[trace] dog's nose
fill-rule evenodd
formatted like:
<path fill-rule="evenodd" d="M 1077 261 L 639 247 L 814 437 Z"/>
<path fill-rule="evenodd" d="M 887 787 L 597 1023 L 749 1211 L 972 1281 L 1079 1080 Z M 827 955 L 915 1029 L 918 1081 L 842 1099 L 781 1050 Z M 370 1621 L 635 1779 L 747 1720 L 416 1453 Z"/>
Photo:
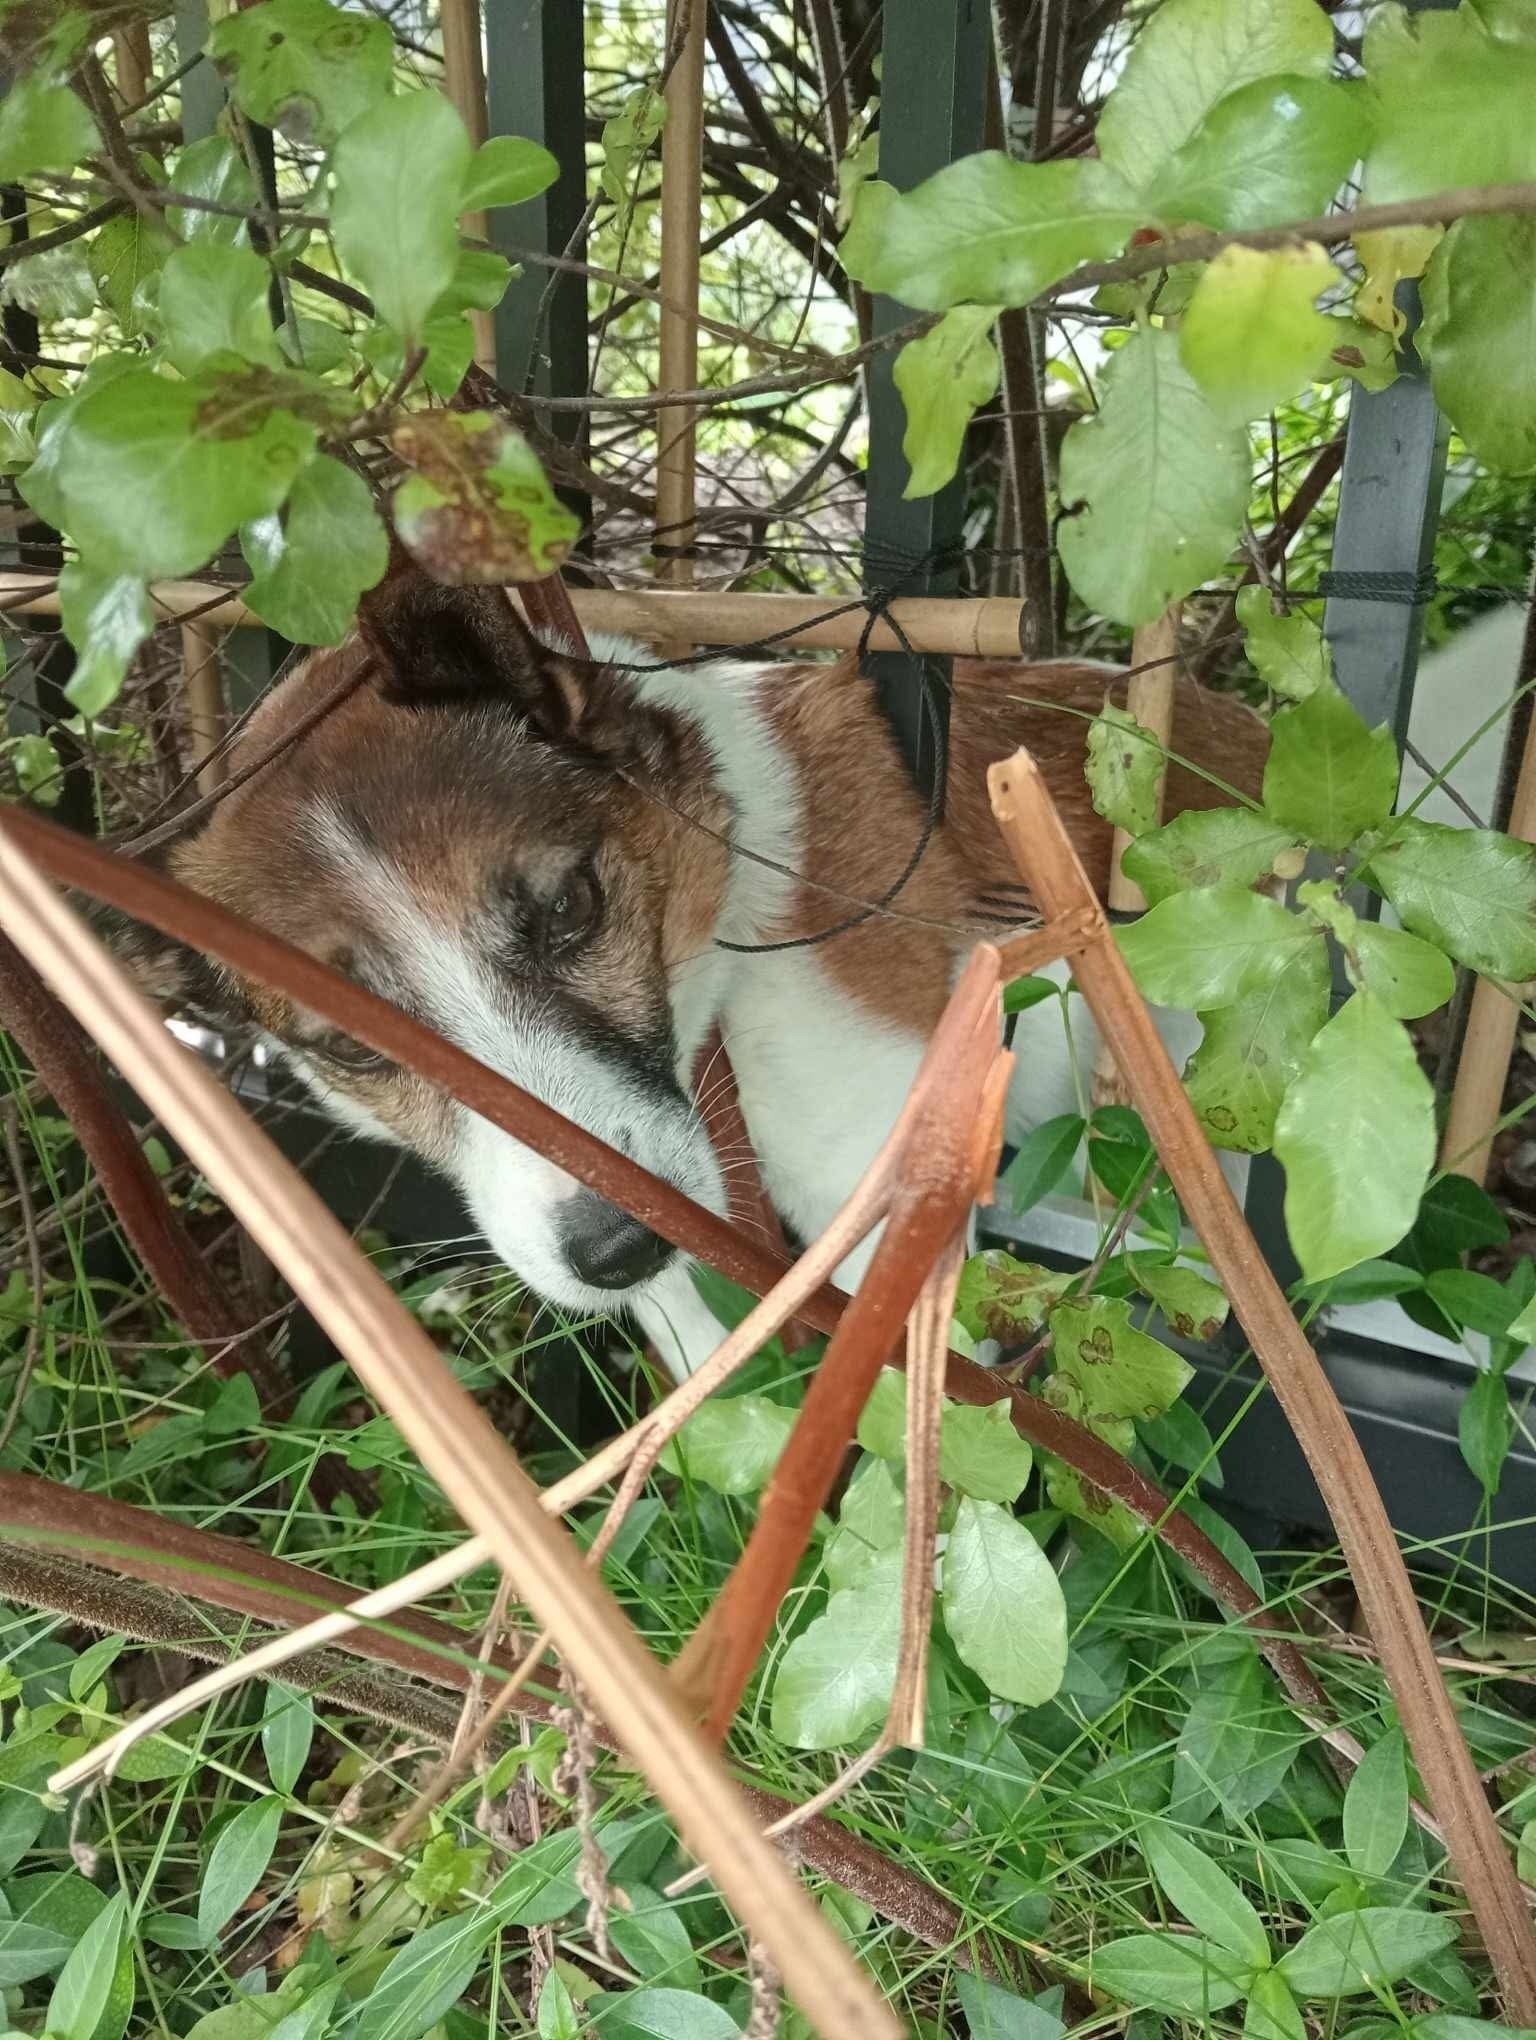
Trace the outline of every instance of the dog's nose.
<path fill-rule="evenodd" d="M 673 1248 L 633 1217 L 594 1193 L 588 1192 L 561 1207 L 558 1230 L 561 1249 L 574 1276 L 597 1289 L 627 1290 L 660 1271 L 673 1254 Z"/>

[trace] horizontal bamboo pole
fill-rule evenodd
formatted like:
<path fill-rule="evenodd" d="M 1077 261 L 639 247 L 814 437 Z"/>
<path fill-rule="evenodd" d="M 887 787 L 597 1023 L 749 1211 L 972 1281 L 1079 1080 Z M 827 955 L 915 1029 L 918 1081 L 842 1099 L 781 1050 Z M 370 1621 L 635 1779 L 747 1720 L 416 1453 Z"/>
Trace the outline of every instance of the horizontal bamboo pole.
<path fill-rule="evenodd" d="M 649 589 L 619 590 L 572 588 L 567 592 L 584 631 L 626 635 L 648 643 L 684 642 L 726 647 L 765 644 L 774 651 L 819 649 L 889 651 L 911 650 L 937 655 L 1016 659 L 1021 657 L 1020 628 L 1024 605 L 1017 597 L 909 598 L 893 601 L 864 636 L 870 618 L 857 596 Z M 235 591 L 188 579 L 156 583 L 151 592 L 158 614 L 169 623 L 197 611 L 210 626 L 257 626 L 260 622 Z M 58 615 L 57 587 L 44 576 L 13 572 L 0 574 L 0 614 Z"/>

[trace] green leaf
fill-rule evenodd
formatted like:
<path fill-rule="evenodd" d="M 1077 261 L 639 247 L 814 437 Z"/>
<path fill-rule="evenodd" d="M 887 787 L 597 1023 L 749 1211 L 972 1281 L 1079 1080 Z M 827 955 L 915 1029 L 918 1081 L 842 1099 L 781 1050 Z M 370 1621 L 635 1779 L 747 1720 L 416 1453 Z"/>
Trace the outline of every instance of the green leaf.
<path fill-rule="evenodd" d="M 1433 1256 L 1423 1265 L 1443 1267 L 1463 1254 L 1508 1242 L 1509 1226 L 1495 1202 L 1482 1187 L 1456 1174 L 1438 1178 L 1426 1191 L 1414 1226 L 1414 1244 Z"/>
<path fill-rule="evenodd" d="M 185 575 L 208 560 L 237 526 L 277 509 L 313 450 L 315 427 L 226 377 L 174 382 L 146 368 L 134 368 L 71 402 L 49 437 L 58 436 L 51 480 L 62 501 L 64 526 L 94 568 L 151 578 Z"/>
<path fill-rule="evenodd" d="M 335 186 L 331 218 L 336 246 L 347 268 L 370 294 L 378 317 L 410 344 L 420 341 L 429 312 L 453 281 L 458 264 L 458 210 L 473 149 L 460 116 L 441 93 L 425 88 L 382 103 L 349 125 L 334 153 Z"/>
<path fill-rule="evenodd" d="M 1315 1037 L 1280 1105 L 1273 1146 L 1286 1171 L 1285 1215 L 1290 1240 L 1306 1279 L 1318 1282 L 1396 1245 L 1411 1229 L 1435 1158 L 1434 1098 L 1405 1028 L 1369 993 L 1357 991 Z"/>
<path fill-rule="evenodd" d="M 1272 1971 L 1264 1971 L 1254 1977 L 1250 1989 L 1243 2030 L 1243 2040 L 1308 2040 L 1306 2023 L 1291 1991 L 1282 1978 Z"/>
<path fill-rule="evenodd" d="M 1457 187 L 1525 181 L 1536 177 L 1536 129 L 1526 115 L 1536 96 L 1536 47 L 1498 41 L 1488 35 L 1471 10 L 1410 16 L 1400 7 L 1383 7 L 1372 14 L 1363 45 L 1374 141 L 1366 160 L 1364 199 L 1369 204 L 1394 202 Z"/>
<path fill-rule="evenodd" d="M 740 2040 L 741 2030 L 735 2019 L 720 2006 L 700 1995 L 679 1990 L 649 1987 L 622 1993 L 597 1992 L 584 2007 L 604 2040 Z"/>
<path fill-rule="evenodd" d="M 127 2023 L 126 2009 L 121 2022 L 108 2022 L 122 1956 L 127 1949 L 131 1965 L 131 1943 L 127 1940 L 128 1906 L 126 1897 L 120 1892 L 104 1906 L 78 1939 L 59 1976 L 50 1999 L 46 2017 L 46 2031 L 55 2040 L 117 2040 Z"/>
<path fill-rule="evenodd" d="M 1226 807 L 1185 812 L 1129 845 L 1122 860 L 1123 873 L 1139 886 L 1152 907 L 1178 892 L 1224 885 L 1247 888 L 1270 872 L 1277 857 L 1294 846 L 1295 837 L 1260 811 L 1241 807 Z"/>
<path fill-rule="evenodd" d="M 0 105 L 0 182 L 12 183 L 40 171 L 68 172 L 101 145 L 97 126 L 81 97 L 65 83 L 49 82 L 41 70 L 33 70 L 9 84 Z"/>
<path fill-rule="evenodd" d="M 1322 78 L 1290 77 L 1258 78 L 1219 99 L 1187 140 L 1162 167 L 1146 196 L 1147 208 L 1165 221 L 1194 222 L 1222 230 L 1249 230 L 1322 214 L 1360 156 L 1363 112 L 1359 92 Z"/>
<path fill-rule="evenodd" d="M 976 410 L 995 396 L 1000 380 L 1000 359 L 990 336 L 998 312 L 995 306 L 960 305 L 947 312 L 929 332 L 903 345 L 891 370 L 905 407 L 906 423 L 902 451 L 911 471 L 902 495 L 908 500 L 932 495 L 948 483 L 958 468 L 968 426 Z"/>
<path fill-rule="evenodd" d="M 849 275 L 867 288 L 922 310 L 943 311 L 962 303 L 996 306 L 1023 306 L 1083 261 L 1116 254 L 1141 220 L 1133 195 L 1099 162 L 1083 159 L 1039 164 L 1018 162 L 994 150 L 962 157 L 904 194 L 875 179 L 862 185 L 839 253 Z"/>
<path fill-rule="evenodd" d="M 1016 1215 L 1028 1211 L 1054 1190 L 1068 1170 L 1087 1129 L 1084 1120 L 1074 1113 L 1049 1120 L 1031 1130 L 1022 1140 L 1001 1181 L 1010 1208 Z"/>
<path fill-rule="evenodd" d="M 48 1922 L 21 1917 L 0 1919 L 0 1989 L 8 1990 L 47 1974 L 61 1967 L 78 1941 L 78 1935 Z M 40 1815 L 46 1818 L 46 1809 L 40 1809 Z"/>
<path fill-rule="evenodd" d="M 1293 963 L 1300 949 L 1322 946 L 1315 930 L 1301 917 L 1267 897 L 1229 883 L 1173 894 L 1116 934 L 1119 944 L 1143 994 L 1154 1002 L 1206 1012 L 1228 1007 L 1272 982 Z"/>
<path fill-rule="evenodd" d="M 1254 1907 L 1206 1849 L 1199 1848 L 1162 1822 L 1150 1823 L 1141 1837 L 1146 1859 L 1164 1895 L 1200 1933 L 1253 1968 L 1264 1968 L 1269 1962 L 1269 1939 Z"/>
<path fill-rule="evenodd" d="M 1463 1398 L 1458 1415 L 1459 1442 L 1464 1461 L 1481 1484 L 1486 1497 L 1491 1500 L 1499 1489 L 1504 1463 L 1514 1437 L 1514 1420 L 1504 1376 L 1483 1370 L 1474 1377 Z"/>
<path fill-rule="evenodd" d="M 1135 838 L 1154 828 L 1160 781 L 1166 762 L 1166 748 L 1128 712 L 1107 702 L 1088 729 L 1086 774 L 1096 812 Z"/>
<path fill-rule="evenodd" d="M 756 1494 L 766 1483 L 795 1425 L 798 1412 L 761 1395 L 746 1394 L 705 1401 L 664 1449 L 660 1463 L 670 1472 L 684 1473 L 725 1495 Z"/>
<path fill-rule="evenodd" d="M 803 1749 L 832 1749 L 863 1741 L 883 1720 L 889 1706 L 900 1641 L 899 1551 L 878 1558 L 854 1587 L 832 1593 L 826 1609 L 785 1649 L 772 1683 L 771 1733 L 781 1742 Z"/>
<path fill-rule="evenodd" d="M 968 1257 L 956 1292 L 955 1315 L 972 1339 L 989 1338 L 1008 1344 L 1043 1327 L 1048 1312 L 1074 1278 L 1039 1265 L 1020 1262 L 1003 1250 L 993 1249 Z"/>
<path fill-rule="evenodd" d="M 1030 1707 L 1051 1699 L 1060 1685 L 1067 1658 L 1066 1611 L 1057 1574 L 1029 1531 L 1000 1505 L 963 1496 L 942 1562 L 942 1604 L 945 1626 L 959 1657 L 997 1697 Z"/>
<path fill-rule="evenodd" d="M 520 432 L 505 420 L 484 412 L 438 412 L 416 414 L 396 427 L 391 442 L 413 470 L 394 492 L 392 511 L 397 532 L 410 553 L 434 578 L 452 583 L 483 582 L 496 584 L 542 578 L 558 569 L 580 532 L 579 521 L 557 500 L 541 466 Z"/>
<path fill-rule="evenodd" d="M 274 1682 L 266 1687 L 261 1734 L 262 1747 L 270 1780 L 278 1793 L 291 1794 L 295 1791 L 309 1754 L 315 1727 L 313 1702 L 308 1694 Z"/>
<path fill-rule="evenodd" d="M 1406 1836 L 1409 1814 L 1409 1792 L 1404 1740 L 1400 1730 L 1390 1729 L 1378 1738 L 1359 1763 L 1346 1791 L 1343 1809 L 1344 1846 L 1352 1868 L 1361 1876 L 1385 1877 L 1395 1861 Z"/>
<path fill-rule="evenodd" d="M 1328 22 L 1308 0 L 1168 0 L 1144 24 L 1100 120 L 1097 139 L 1103 159 L 1135 185 L 1145 185 L 1191 137 L 1207 113 L 1227 95 L 1256 80 L 1285 77 L 1324 78 L 1332 65 L 1333 41 Z"/>
<path fill-rule="evenodd" d="M 106 221 L 87 245 L 91 274 L 103 303 L 115 315 L 126 339 L 138 338 L 154 323 L 153 295 L 159 272 L 174 243 L 158 225 L 136 212 Z"/>
<path fill-rule="evenodd" d="M 154 610 L 142 578 L 99 571 L 77 560 L 66 563 L 58 578 L 62 630 L 77 652 L 74 668 L 65 691 L 70 700 L 88 719 L 101 715 L 119 695 L 128 666 L 139 646 L 154 628 Z"/>
<path fill-rule="evenodd" d="M 1060 997 L 1062 988 L 1051 979 L 1043 976 L 1027 976 L 1013 980 L 1004 987 L 1003 1010 L 1005 1015 L 1021 1013 L 1054 997 Z"/>
<path fill-rule="evenodd" d="M 1371 731 L 1346 697 L 1335 689 L 1319 689 L 1298 705 L 1284 710 L 1273 721 L 1271 748 L 1263 779 L 1264 807 L 1276 822 L 1324 848 L 1340 850 L 1389 817 L 1396 796 L 1400 762 L 1390 729 L 1382 725 Z"/>
<path fill-rule="evenodd" d="M 388 538 L 365 480 L 333 457 L 320 455 L 298 476 L 283 511 L 258 519 L 241 529 L 241 546 L 254 576 L 244 593 L 247 603 L 264 621 L 293 643 L 312 645 L 340 644 L 352 625 L 360 595 L 381 580 L 388 564 Z"/>
<path fill-rule="evenodd" d="M 1157 1261 L 1146 1253 L 1126 1256 L 1138 1287 L 1155 1303 L 1175 1335 L 1205 1341 L 1214 1338 L 1228 1317 L 1229 1303 L 1221 1288 L 1193 1270 Z"/>
<path fill-rule="evenodd" d="M 1312 1925 L 1299 1943 L 1280 1958 L 1277 1971 L 1299 1997 L 1334 1998 L 1375 1989 L 1400 1979 L 1420 1963 L 1449 1947 L 1458 1937 L 1454 1920 L 1404 1908 L 1366 1908 L 1337 1914 Z"/>
<path fill-rule="evenodd" d="M 892 1463 L 903 1463 L 905 1459 L 906 1375 L 887 1367 L 877 1378 L 859 1418 L 856 1435 L 862 1449 Z"/>
<path fill-rule="evenodd" d="M 667 109 L 663 96 L 648 82 L 637 87 L 625 101 L 619 112 L 605 123 L 601 135 L 602 157 L 601 184 L 617 210 L 611 227 L 621 235 L 625 231 L 633 201 L 633 181 L 636 168 L 664 127 Z"/>
<path fill-rule="evenodd" d="M 1074 590 L 1086 604 L 1117 623 L 1140 624 L 1160 616 L 1169 604 L 1223 570 L 1237 542 L 1248 503 L 1250 465 L 1245 434 L 1221 420 L 1179 359 L 1179 337 L 1165 328 L 1140 331 L 1115 353 L 1103 372 L 1099 411 L 1071 426 L 1062 447 L 1059 497 L 1067 512 L 1059 527 L 1060 552 Z"/>
<path fill-rule="evenodd" d="M 1218 1674 L 1200 1688 L 1191 1704 L 1178 1737 L 1178 1769 L 1215 1797 L 1230 1821 L 1241 1822 L 1271 1798 L 1283 1782 L 1305 1737 L 1286 1708 L 1274 1695 L 1266 1669 L 1254 1652 L 1248 1652 L 1220 1667 Z"/>
<path fill-rule="evenodd" d="M 1241 589 L 1236 599 L 1237 617 L 1245 632 L 1245 656 L 1268 687 L 1296 702 L 1334 684 L 1331 651 L 1318 626 L 1301 611 L 1276 612 L 1267 589 L 1255 584 Z"/>
<path fill-rule="evenodd" d="M 1425 1278 L 1417 1271 L 1387 1260 L 1373 1259 L 1361 1263 L 1325 1284 L 1329 1305 L 1345 1306 L 1398 1296 L 1423 1287 Z"/>
<path fill-rule="evenodd" d="M 1132 1327 L 1129 1302 L 1095 1295 L 1078 1302 L 1059 1304 L 1051 1313 L 1050 1322 L 1056 1371 L 1077 1386 L 1087 1418 L 1147 1419 L 1158 1415 L 1177 1400 L 1192 1377 L 1193 1369 L 1169 1347 Z"/>
<path fill-rule="evenodd" d="M 1092 1958 L 1091 1984 L 1130 2005 L 1201 2019 L 1237 2001 L 1247 1988 L 1251 1968 L 1219 1945 L 1195 1936 L 1162 1933 L 1135 1935 L 1098 1947 Z"/>
<path fill-rule="evenodd" d="M 1434 396 L 1475 456 L 1500 473 L 1528 474 L 1536 469 L 1536 219 L 1513 215 L 1461 220 L 1443 237 L 1430 261 L 1422 286 L 1424 317 L 1417 343 L 1428 360 Z"/>
<path fill-rule="evenodd" d="M 161 272 L 158 298 L 161 334 L 169 360 L 183 373 L 194 373 L 210 356 L 229 352 L 251 361 L 276 366 L 279 358 L 268 297 L 270 274 L 266 264 L 249 249 L 204 239 L 171 251 Z"/>
<path fill-rule="evenodd" d="M 637 1976 L 647 1983 L 660 1981 L 680 1990 L 699 1990 L 702 1981 L 700 1967 L 679 1912 L 657 1892 L 642 1885 L 630 1885 L 626 1891 L 632 1909 L 613 1908 L 608 1929 L 615 1948 Z"/>
<path fill-rule="evenodd" d="M 536 2028 L 539 2040 L 582 2040 L 582 2026 L 579 2014 L 567 1986 L 557 1967 L 548 1971 L 540 1991 L 537 2007 Z"/>
<path fill-rule="evenodd" d="M 1429 823 L 1410 817 L 1394 822 L 1391 841 L 1370 853 L 1369 874 L 1409 929 L 1476 971 L 1518 983 L 1536 977 L 1536 847 L 1492 831 Z"/>
<path fill-rule="evenodd" d="M 902 1546 L 905 1528 L 905 1497 L 887 1461 L 872 1456 L 866 1457 L 849 1486 L 840 1508 L 837 1526 L 824 1544 L 822 1558 L 829 1586 L 834 1591 L 863 1585 L 878 1559 Z"/>
<path fill-rule="evenodd" d="M 350 2040 L 421 2040 L 467 1990 L 477 1971 L 485 1945 L 501 1920 L 492 1906 L 451 1915 L 416 1933 L 393 1955 L 369 1993 L 350 2032 Z"/>
<path fill-rule="evenodd" d="M 969 2040 L 1060 2040 L 1066 2029 L 1061 2018 L 1040 2004 L 1031 2003 L 972 1970 L 955 1971 L 956 1990 L 967 2025 Z"/>
<path fill-rule="evenodd" d="M 244 1807 L 219 1829 L 208 1857 L 198 1898 L 197 1922 L 206 1940 L 210 1941 L 254 1891 L 264 1875 L 275 1847 L 283 1813 L 282 1799 L 270 1793 Z"/>
<path fill-rule="evenodd" d="M 1186 1471 L 1198 1473 L 1201 1480 L 1218 1489 L 1225 1483 L 1213 1438 L 1203 1419 L 1185 1402 L 1179 1400 L 1155 1418 L 1137 1421 L 1137 1430 L 1142 1442 L 1153 1454 Z"/>
<path fill-rule="evenodd" d="M 532 140 L 512 135 L 498 135 L 481 144 L 472 157 L 460 197 L 461 210 L 471 212 L 521 204 L 541 194 L 558 180 L 559 162 L 551 152 Z"/>
<path fill-rule="evenodd" d="M 978 1500 L 1007 1504 L 1015 1502 L 1028 1481 L 1032 1465 L 1032 1449 L 1016 1430 L 1011 1419 L 1012 1399 L 1005 1397 L 990 1406 L 946 1405 L 942 1413 L 940 1439 L 940 1478 L 946 1484 Z"/>
<path fill-rule="evenodd" d="M 64 765 L 50 739 L 41 733 L 27 732 L 15 739 L 8 753 L 19 791 L 26 797 L 45 807 L 55 806 L 61 798 L 64 786 Z"/>
<path fill-rule="evenodd" d="M 1236 426 L 1281 406 L 1321 372 L 1332 345 L 1331 322 L 1316 309 L 1316 297 L 1337 281 L 1337 271 L 1320 245 L 1306 243 L 1269 252 L 1231 245 L 1206 267 L 1178 329 L 1180 360 L 1220 419 Z"/>
<path fill-rule="evenodd" d="M 344 10 L 324 0 L 266 0 L 264 4 L 232 12 L 215 24 L 207 48 L 243 113 L 260 125 L 276 128 L 296 143 L 327 145 L 391 90 L 395 50 L 387 23 L 364 12 Z"/>
<path fill-rule="evenodd" d="M 1415 1019 L 1438 1009 L 1450 999 L 1456 986 L 1453 968 L 1441 950 L 1415 936 L 1368 921 L 1360 921 L 1350 944 L 1358 970 L 1356 982 L 1375 996 L 1390 1014 L 1402 1019 Z"/>
<path fill-rule="evenodd" d="M 188 144 L 175 159 L 168 176 L 172 190 L 225 206 L 256 208 L 258 200 L 254 180 L 240 150 L 226 136 L 211 133 Z M 239 217 L 184 207 L 171 207 L 166 216 L 173 233 L 183 240 L 249 245 L 247 223 Z"/>

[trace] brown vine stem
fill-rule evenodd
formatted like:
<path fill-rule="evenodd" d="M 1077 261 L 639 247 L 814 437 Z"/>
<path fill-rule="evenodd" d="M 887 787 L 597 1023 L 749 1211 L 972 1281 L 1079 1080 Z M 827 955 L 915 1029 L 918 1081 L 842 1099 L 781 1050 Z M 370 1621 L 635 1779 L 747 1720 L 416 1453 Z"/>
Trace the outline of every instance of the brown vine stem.
<path fill-rule="evenodd" d="M 1426 1791 L 1513 2018 L 1526 2026 L 1536 2020 L 1536 1931 L 1440 1674 L 1392 1527 L 1359 1442 L 1256 1242 L 1200 1128 L 1163 1042 L 1104 918 L 1099 939 L 1077 958 L 1073 974 L 1142 1114 L 1165 1169 L 1301 1445 L 1332 1518 Z M 1048 915 L 1082 909 L 1094 892 L 1031 757 L 1022 751 L 988 772 L 993 809 L 1018 870 Z"/>
<path fill-rule="evenodd" d="M 336 1025 L 429 1080 L 756 1295 L 763 1296 L 787 1273 L 783 1260 L 429 1030 L 314 959 L 170 880 L 15 808 L 0 808 L 0 834 L 22 844 L 57 881 L 79 888 L 242 971 L 278 987 Z M 1310 1719 L 1327 1713 L 1326 1695 L 1301 1654 L 1215 1545 L 1128 1462 L 1079 1424 L 952 1352 L 945 1391 L 956 1400 L 987 1407 L 1008 1392 L 1014 1427 L 1032 1443 L 1058 1456 L 1159 1534 L 1203 1578 L 1219 1605 L 1251 1624 L 1285 1689 Z M 794 1305 L 794 1316 L 808 1329 L 828 1333 L 835 1329 L 847 1299 L 825 1284 Z M 1081 937 L 1081 925 L 1073 922 L 1073 944 Z"/>
<path fill-rule="evenodd" d="M 287 1279 L 400 1428 L 421 1463 L 489 1546 L 538 1623 L 549 1630 L 567 1666 L 603 1713 L 744 1926 L 767 1947 L 808 2020 L 830 2034 L 897 2040 L 898 2025 L 877 1990 L 760 1830 L 720 1762 L 673 1705 L 661 1669 L 563 1530 L 547 1517 L 519 1460 L 422 1330 L 317 1196 L 203 1066 L 183 1052 L 89 929 L 54 893 L 10 835 L 0 843 L 0 899 L 11 938 L 90 1031 Z"/>
<path fill-rule="evenodd" d="M 219 1638 L 189 1600 L 285 1629 L 320 1609 L 345 1608 L 350 1592 L 326 1577 L 223 1536 L 163 1520 L 148 1511 L 24 1475 L 0 1474 L 0 1596 L 61 1613 L 83 1623 L 215 1663 L 227 1662 L 241 1646 L 238 1631 Z M 436 1703 L 436 1691 L 465 1695 L 480 1666 L 468 1637 L 441 1620 L 411 1609 L 382 1627 L 353 1632 L 337 1652 L 317 1652 L 284 1666 L 283 1679 L 352 1709 L 448 1745 L 459 1715 L 458 1703 Z M 944 1894 L 829 1820 L 811 1818 L 795 1834 L 795 1853 L 803 1862 L 848 1890 L 924 1944 L 971 1963 L 961 1912 Z M 745 1775 L 742 1789 L 765 1828 L 795 1813 L 795 1807 Z M 547 1723 L 552 1703 L 525 1690 L 516 1712 Z M 509 1652 L 499 1648 L 490 1654 L 490 1669 L 503 1679 L 514 1669 Z M 595 1739 L 612 1752 L 618 1745 L 605 1726 L 594 1725 Z M 388 1676 L 358 1676 L 354 1661 L 381 1668 Z"/>

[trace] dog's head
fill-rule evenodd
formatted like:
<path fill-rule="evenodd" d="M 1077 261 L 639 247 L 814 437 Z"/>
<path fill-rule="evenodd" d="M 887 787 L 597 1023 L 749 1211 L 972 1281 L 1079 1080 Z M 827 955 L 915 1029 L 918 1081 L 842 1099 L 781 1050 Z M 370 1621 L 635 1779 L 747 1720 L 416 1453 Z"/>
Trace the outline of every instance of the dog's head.
<path fill-rule="evenodd" d="M 266 752 L 365 659 L 373 662 L 364 683 L 168 852 L 172 874 L 387 998 L 697 1199 L 724 1210 L 719 1171 L 685 1086 L 697 1025 L 676 1019 L 690 975 L 705 966 L 725 884 L 730 810 L 693 722 L 647 702 L 624 671 L 551 651 L 534 640 L 499 589 L 449 589 L 410 573 L 390 579 L 365 606 L 358 640 L 308 659 L 259 706 L 231 759 L 234 769 Z M 516 1141 L 279 995 L 135 928 L 119 944 L 144 988 L 161 1000 L 255 1020 L 335 1116 L 358 1130 L 405 1144 L 454 1178 L 497 1255 L 545 1297 L 576 1310 L 607 1308 L 658 1277 L 671 1252 L 650 1233 Z"/>

